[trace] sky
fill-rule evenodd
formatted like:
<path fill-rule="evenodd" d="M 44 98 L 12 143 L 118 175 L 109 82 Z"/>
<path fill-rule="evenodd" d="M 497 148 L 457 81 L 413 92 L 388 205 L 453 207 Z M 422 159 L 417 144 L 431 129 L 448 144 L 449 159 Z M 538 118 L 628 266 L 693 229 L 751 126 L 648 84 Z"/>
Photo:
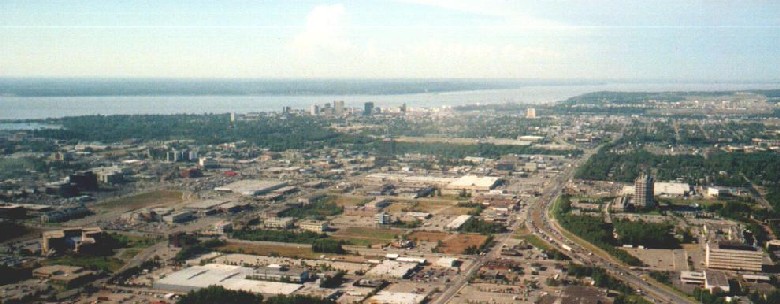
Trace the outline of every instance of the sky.
<path fill-rule="evenodd" d="M 2 0 L 0 4 L 0 77 L 155 77 L 178 78 L 489 78 L 750 81 L 777 81 L 780 77 L 780 1 L 735 1 L 701 0 L 668 1 L 600 0 L 561 1 L 459 0 L 263 1 L 222 1 Z"/>

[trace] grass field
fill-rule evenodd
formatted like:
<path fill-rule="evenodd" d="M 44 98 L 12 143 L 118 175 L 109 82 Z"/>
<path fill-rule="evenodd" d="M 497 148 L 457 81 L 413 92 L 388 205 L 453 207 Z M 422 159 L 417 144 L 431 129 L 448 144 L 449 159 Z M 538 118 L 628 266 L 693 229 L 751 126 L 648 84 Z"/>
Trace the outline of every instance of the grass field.
<path fill-rule="evenodd" d="M 395 239 L 397 235 L 403 234 L 404 230 L 394 229 L 371 228 L 363 227 L 346 227 L 348 228 L 341 229 L 331 236 L 335 239 L 346 240 L 355 245 L 384 244 L 390 242 Z"/>
<path fill-rule="evenodd" d="M 309 246 L 292 246 L 270 245 L 256 245 L 243 243 L 227 242 L 225 245 L 215 248 L 216 251 L 230 253 L 240 253 L 256 255 L 271 256 L 277 256 L 293 258 L 298 258 L 317 259 L 322 253 L 314 253 Z"/>
<path fill-rule="evenodd" d="M 121 208 L 124 208 L 128 210 L 134 210 L 157 205 L 162 206 L 179 203 L 182 202 L 182 192 L 177 191 L 160 190 L 119 198 L 105 202 L 96 206 L 97 209 L 105 210 L 109 210 Z"/>

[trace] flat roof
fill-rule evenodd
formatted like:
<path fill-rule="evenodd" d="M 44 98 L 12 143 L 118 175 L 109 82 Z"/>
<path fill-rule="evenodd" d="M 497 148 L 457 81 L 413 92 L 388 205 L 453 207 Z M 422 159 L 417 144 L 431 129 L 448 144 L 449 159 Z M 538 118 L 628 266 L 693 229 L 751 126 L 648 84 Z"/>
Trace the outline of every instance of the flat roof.
<path fill-rule="evenodd" d="M 243 290 L 256 293 L 271 294 L 290 294 L 300 289 L 302 285 L 289 283 L 277 282 L 271 282 L 246 279 L 246 276 L 252 274 L 254 270 L 248 267 L 218 264 L 208 264 L 201 266 L 194 266 L 174 272 L 159 280 L 154 284 L 156 289 L 193 290 L 207 287 L 211 285 L 217 285 L 232 290 Z"/>
<path fill-rule="evenodd" d="M 474 175 L 466 175 L 459 178 L 447 185 L 448 188 L 478 187 L 485 188 L 491 188 L 498 182 L 499 178 L 495 177 L 485 176 L 481 177 Z"/>
<path fill-rule="evenodd" d="M 425 294 L 409 293 L 397 292 L 381 291 L 369 299 L 368 299 L 367 303 L 371 303 L 394 304 L 414 304 L 421 303 L 425 300 L 426 296 Z"/>
<path fill-rule="evenodd" d="M 217 191 L 229 191 L 246 195 L 254 195 L 258 193 L 267 192 L 283 187 L 287 185 L 287 181 L 277 180 L 243 180 L 235 182 L 223 186 L 214 188 Z"/>
<path fill-rule="evenodd" d="M 473 217 L 470 215 L 460 215 L 454 219 L 449 223 L 446 226 L 446 228 L 451 229 L 458 229 L 470 219 Z"/>
<path fill-rule="evenodd" d="M 385 260 L 380 264 L 377 265 L 364 274 L 369 277 L 385 277 L 402 278 L 409 274 L 413 270 L 418 266 L 414 263 L 406 263 L 389 260 Z"/>
<path fill-rule="evenodd" d="M 229 200 L 210 199 L 208 200 L 204 200 L 195 202 L 188 204 L 184 207 L 194 209 L 210 209 L 222 204 L 229 202 Z"/>

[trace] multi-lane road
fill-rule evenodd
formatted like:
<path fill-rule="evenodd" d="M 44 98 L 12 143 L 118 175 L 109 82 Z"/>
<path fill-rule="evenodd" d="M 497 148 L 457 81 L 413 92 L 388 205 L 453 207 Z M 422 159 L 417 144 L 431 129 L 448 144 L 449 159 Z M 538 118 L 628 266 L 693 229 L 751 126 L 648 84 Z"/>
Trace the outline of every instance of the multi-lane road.
<path fill-rule="evenodd" d="M 573 240 L 569 238 L 562 232 L 563 230 L 551 216 L 550 210 L 555 202 L 560 196 L 567 182 L 572 179 L 576 168 L 583 163 L 595 153 L 596 149 L 587 151 L 575 164 L 565 170 L 553 180 L 545 184 L 543 195 L 529 204 L 526 221 L 518 221 L 509 229 L 514 232 L 519 225 L 526 225 L 529 230 L 536 235 L 561 251 L 567 253 L 575 262 L 587 265 L 597 266 L 603 268 L 613 276 L 635 289 L 646 298 L 657 303 L 696 303 L 686 297 L 669 290 L 657 282 L 643 278 L 640 273 L 619 262 L 602 252 L 592 252 L 581 244 L 582 240 Z M 501 248 L 505 245 L 512 233 L 507 233 L 499 237 L 495 246 L 491 248 L 489 252 L 476 258 L 474 262 L 439 296 L 431 303 L 436 304 L 449 303 L 456 294 L 468 283 L 468 279 L 488 260 L 499 257 Z"/>
<path fill-rule="evenodd" d="M 593 252 L 585 247 L 582 240 L 572 240 L 563 233 L 563 229 L 552 216 L 551 209 L 560 196 L 567 182 L 573 177 L 575 169 L 586 161 L 596 150 L 590 150 L 576 164 L 568 168 L 549 185 L 553 189 L 549 189 L 534 203 L 529 206 L 529 214 L 526 222 L 529 230 L 555 247 L 571 256 L 574 261 L 582 264 L 596 266 L 603 268 L 613 276 L 635 289 L 646 298 L 657 303 L 696 303 L 686 297 L 669 290 L 660 283 L 642 277 L 642 274 L 617 261 L 604 252 L 597 250 Z"/>

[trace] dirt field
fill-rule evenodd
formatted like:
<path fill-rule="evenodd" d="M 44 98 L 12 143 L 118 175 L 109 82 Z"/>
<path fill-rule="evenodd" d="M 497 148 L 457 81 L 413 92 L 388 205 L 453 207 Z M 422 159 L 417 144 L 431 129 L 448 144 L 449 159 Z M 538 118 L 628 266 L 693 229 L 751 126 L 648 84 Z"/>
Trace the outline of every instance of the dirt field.
<path fill-rule="evenodd" d="M 361 227 L 348 227 L 339 230 L 333 234 L 333 238 L 347 240 L 356 245 L 381 244 L 387 243 L 393 240 L 396 236 L 404 233 L 404 230 L 394 229 L 385 229 Z"/>
<path fill-rule="evenodd" d="M 420 231 L 416 231 L 409 235 L 408 239 L 415 239 L 419 241 L 436 242 L 441 241 L 441 246 L 439 246 L 439 251 L 448 254 L 462 254 L 467 247 L 474 246 L 479 247 L 484 244 L 488 237 L 480 234 L 455 234 L 440 232 Z"/>
<path fill-rule="evenodd" d="M 317 259 L 322 253 L 314 253 L 309 246 L 291 246 L 269 245 L 256 245 L 241 243 L 235 243 L 229 242 L 223 246 L 216 248 L 216 250 L 221 252 L 240 253 L 255 255 L 270 256 L 277 256 L 295 258 L 302 258 Z"/>
<path fill-rule="evenodd" d="M 333 195 L 328 198 L 336 204 L 342 207 L 359 205 L 359 204 L 371 201 L 371 198 L 367 197 L 360 196 L 342 195 Z"/>
<path fill-rule="evenodd" d="M 132 196 L 124 197 L 109 201 L 95 206 L 97 209 L 106 210 L 110 210 L 122 208 L 129 211 L 152 206 L 162 206 L 174 204 L 182 202 L 182 193 L 178 191 L 173 191 L 162 190 L 158 191 L 153 191 Z"/>

